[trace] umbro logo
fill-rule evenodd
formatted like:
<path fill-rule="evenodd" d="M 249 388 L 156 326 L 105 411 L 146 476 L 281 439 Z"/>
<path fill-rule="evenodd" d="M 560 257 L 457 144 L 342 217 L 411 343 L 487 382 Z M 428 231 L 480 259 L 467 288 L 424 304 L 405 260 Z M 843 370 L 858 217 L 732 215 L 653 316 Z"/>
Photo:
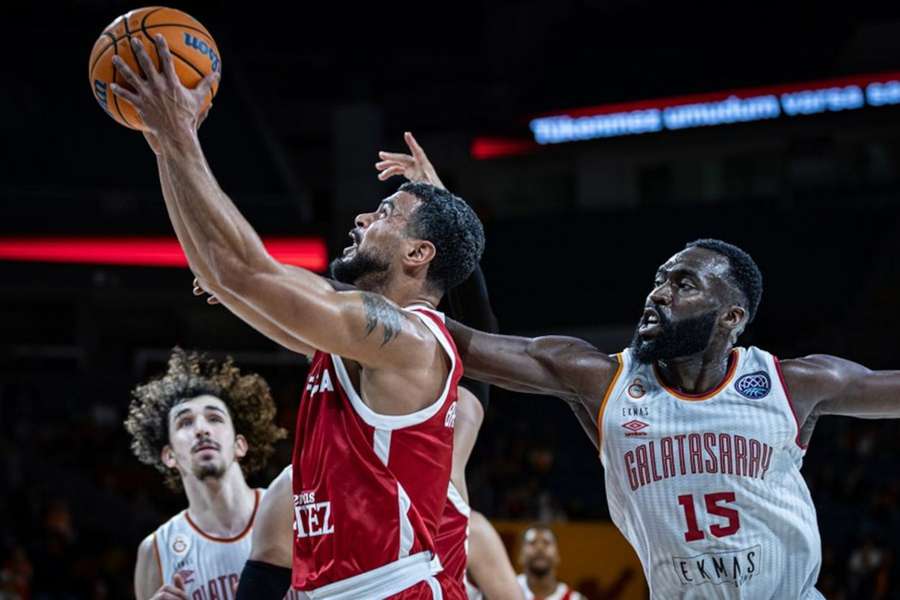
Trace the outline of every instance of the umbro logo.
<path fill-rule="evenodd" d="M 621 425 L 628 430 L 625 437 L 640 436 L 644 436 L 648 434 L 642 430 L 649 428 L 649 424 L 639 420 L 634 419 Z"/>

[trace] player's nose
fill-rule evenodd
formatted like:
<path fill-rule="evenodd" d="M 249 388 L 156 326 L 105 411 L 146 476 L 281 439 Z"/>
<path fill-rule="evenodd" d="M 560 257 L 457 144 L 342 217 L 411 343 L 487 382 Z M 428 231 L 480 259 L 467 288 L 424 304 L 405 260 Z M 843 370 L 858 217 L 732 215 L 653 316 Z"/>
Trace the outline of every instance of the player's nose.
<path fill-rule="evenodd" d="M 654 304 L 661 305 L 668 305 L 671 301 L 671 289 L 667 282 L 662 284 L 653 289 L 649 296 L 649 300 Z"/>
<path fill-rule="evenodd" d="M 356 216 L 354 222 L 357 228 L 364 229 L 370 225 L 374 217 L 374 213 L 369 212 L 367 213 L 361 213 Z"/>

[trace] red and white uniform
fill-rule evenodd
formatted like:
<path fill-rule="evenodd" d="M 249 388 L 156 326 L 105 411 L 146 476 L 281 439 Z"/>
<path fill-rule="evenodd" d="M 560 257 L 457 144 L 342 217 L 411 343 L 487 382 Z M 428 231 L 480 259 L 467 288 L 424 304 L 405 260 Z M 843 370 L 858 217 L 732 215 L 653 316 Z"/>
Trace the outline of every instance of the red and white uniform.
<path fill-rule="evenodd" d="M 205 532 L 193 522 L 187 510 L 183 510 L 157 529 L 154 534 L 154 548 L 162 580 L 170 585 L 176 573 L 181 576 L 187 595 L 193 600 L 224 600 L 234 598 L 241 572 L 250 554 L 252 528 L 261 497 L 265 490 L 256 490 L 254 509 L 246 528 L 238 535 L 228 538 L 216 537 Z M 298 594 L 290 589 L 285 596 L 285 600 L 296 600 Z"/>
<path fill-rule="evenodd" d="M 438 577 L 446 596 L 466 598 L 466 574 L 468 555 L 469 522 L 472 510 L 452 482 L 448 484 L 447 498 L 445 504 L 438 534 L 435 539 L 436 552 L 442 566 L 443 570 Z"/>
<path fill-rule="evenodd" d="M 293 460 L 293 499 L 295 522 L 293 585 L 310 600 L 343 600 L 353 598 L 443 598 L 441 587 L 434 576 L 440 569 L 434 543 L 446 499 L 451 469 L 457 386 L 463 367 L 440 312 L 418 306 L 407 309 L 427 326 L 450 358 L 450 371 L 441 394 L 432 404 L 410 415 L 391 416 L 375 413 L 360 398 L 340 357 L 320 352 L 315 353 L 298 415 Z"/>
<path fill-rule="evenodd" d="M 524 594 L 525 600 L 585 600 L 584 596 L 578 592 L 573 590 L 565 583 L 559 582 L 554 592 L 547 596 L 538 598 L 529 588 L 527 582 L 526 574 L 521 574 L 517 576 L 517 580 Z"/>

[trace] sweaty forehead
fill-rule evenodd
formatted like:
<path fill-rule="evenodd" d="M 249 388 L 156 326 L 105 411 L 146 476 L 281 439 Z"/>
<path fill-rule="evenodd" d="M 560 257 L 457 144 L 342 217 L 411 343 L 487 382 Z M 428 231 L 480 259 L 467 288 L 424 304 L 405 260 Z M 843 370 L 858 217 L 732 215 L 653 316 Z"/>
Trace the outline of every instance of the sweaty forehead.
<path fill-rule="evenodd" d="M 388 203 L 393 205 L 395 213 L 399 213 L 408 216 L 412 213 L 421 201 L 420 199 L 413 194 L 406 192 L 399 191 L 394 194 L 386 198 L 382 202 L 382 204 Z"/>
<path fill-rule="evenodd" d="M 681 269 L 695 272 L 702 276 L 714 276 L 725 279 L 729 269 L 729 263 L 726 257 L 709 249 L 693 247 L 678 252 L 661 265 L 659 270 L 672 271 Z"/>

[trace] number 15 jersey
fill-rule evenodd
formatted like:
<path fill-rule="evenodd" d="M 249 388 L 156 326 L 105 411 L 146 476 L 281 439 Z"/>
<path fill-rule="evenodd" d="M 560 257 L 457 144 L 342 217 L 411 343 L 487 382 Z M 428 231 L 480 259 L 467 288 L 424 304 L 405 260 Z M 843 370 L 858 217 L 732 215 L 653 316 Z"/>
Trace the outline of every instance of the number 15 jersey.
<path fill-rule="evenodd" d="M 800 470 L 805 450 L 799 443 L 798 423 L 775 356 L 754 347 L 733 349 L 725 379 L 707 395 L 687 395 L 665 387 L 653 364 L 640 364 L 627 349 L 617 356 L 619 369 L 605 397 L 598 420 L 602 464 L 605 468 L 608 502 L 612 519 L 638 553 L 653 599 L 822 599 L 815 586 L 821 563 L 821 544 L 814 505 Z"/>

